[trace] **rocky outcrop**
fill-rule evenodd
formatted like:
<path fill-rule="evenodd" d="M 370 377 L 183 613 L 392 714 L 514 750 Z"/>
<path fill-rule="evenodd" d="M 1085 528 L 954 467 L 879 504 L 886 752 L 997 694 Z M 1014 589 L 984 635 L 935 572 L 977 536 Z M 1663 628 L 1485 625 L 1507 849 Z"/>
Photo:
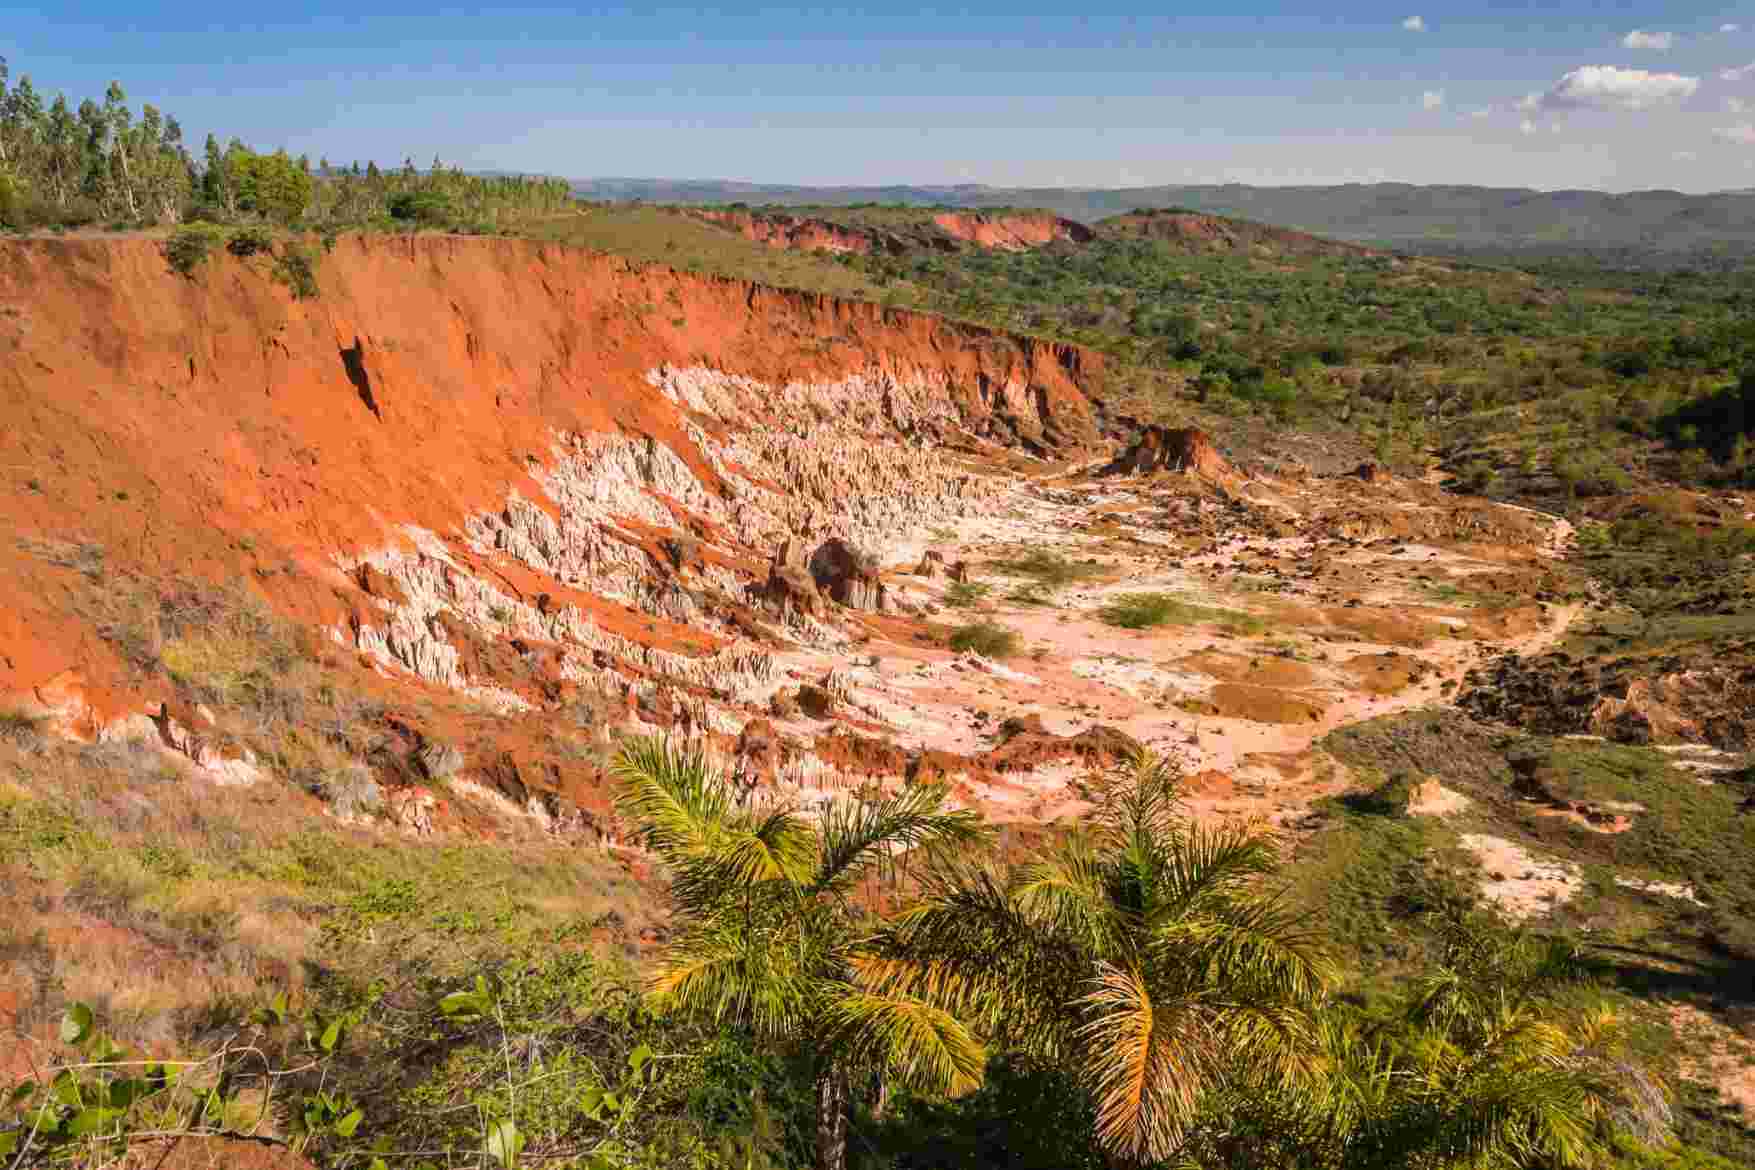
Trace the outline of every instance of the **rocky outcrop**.
<path fill-rule="evenodd" d="M 1683 742 L 1706 744 L 1724 751 L 1741 752 L 1755 748 L 1755 668 L 1741 663 L 1728 646 L 1723 657 L 1673 656 L 1660 659 L 1581 661 L 1560 652 L 1529 658 L 1510 654 L 1467 674 L 1458 704 L 1479 717 L 1510 723 L 1541 734 L 1595 734 L 1624 743 Z"/>
<path fill-rule="evenodd" d="M 867 254 L 873 252 L 900 252 L 905 248 L 902 240 L 871 230 L 845 227 L 819 218 L 803 217 L 780 213 L 754 213 L 744 210 L 690 209 L 684 214 L 731 229 L 746 238 L 773 248 L 838 253 Z"/>
<path fill-rule="evenodd" d="M 887 608 L 886 591 L 876 558 L 837 537 L 831 537 L 812 553 L 809 563 L 810 575 L 819 591 L 839 604 L 852 609 L 883 613 Z"/>
<path fill-rule="evenodd" d="M 1058 241 L 1085 243 L 1095 238 L 1095 233 L 1084 224 L 1046 213 L 1013 213 L 945 212 L 934 216 L 933 223 L 953 238 L 985 248 L 1009 251 L 1020 251 L 1040 247 Z"/>
<path fill-rule="evenodd" d="M 1108 475 L 1148 474 L 1159 471 L 1190 473 L 1215 481 L 1235 480 L 1238 475 L 1204 431 L 1194 428 L 1173 428 L 1153 424 L 1143 427 L 1137 435 L 1100 473 Z"/>
<path fill-rule="evenodd" d="M 409 530 L 448 540 L 463 526 L 472 552 L 508 557 L 563 584 L 671 622 L 710 627 L 700 589 L 726 591 L 739 558 L 794 533 L 817 544 L 833 536 L 875 549 L 901 524 L 984 506 L 1001 489 L 939 457 L 939 444 L 998 443 L 1045 455 L 1087 449 L 1097 437 L 1084 388 L 1101 376 L 1101 358 L 1084 350 L 877 306 L 653 267 L 527 240 L 343 236 L 323 260 L 318 297 L 299 301 L 261 265 L 218 252 L 188 278 L 171 270 L 154 238 L 0 241 L 0 462 L 25 471 L 0 481 L 0 512 L 27 520 L 23 537 L 79 516 L 80 537 L 122 572 L 137 562 L 185 567 L 215 584 L 248 579 L 273 607 L 320 620 L 379 661 L 447 685 L 479 685 L 430 624 L 434 599 L 370 574 L 341 586 L 345 608 L 309 588 L 307 573 L 387 568 L 374 550 L 407 549 Z M 8 547 L 0 585 L 0 695 L 31 695 L 64 670 L 83 676 L 98 724 L 137 707 L 120 660 L 80 617 L 57 605 L 56 566 Z M 489 597 L 462 579 L 481 576 L 455 558 L 432 582 L 464 610 L 511 607 L 521 626 L 548 622 L 502 584 Z M 722 555 L 676 562 L 660 542 L 687 529 L 678 511 L 720 526 Z M 565 593 L 532 580 L 533 595 Z"/>

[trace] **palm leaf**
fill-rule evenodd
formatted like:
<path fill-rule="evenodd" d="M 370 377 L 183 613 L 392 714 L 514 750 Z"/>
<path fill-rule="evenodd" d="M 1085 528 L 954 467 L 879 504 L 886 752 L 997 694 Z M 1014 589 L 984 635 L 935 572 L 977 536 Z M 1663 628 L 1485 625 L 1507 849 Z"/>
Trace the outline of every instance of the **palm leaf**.
<path fill-rule="evenodd" d="M 831 803 L 821 816 L 819 832 L 821 848 L 816 871 L 806 892 L 813 894 L 843 888 L 873 864 L 886 864 L 899 855 L 915 849 L 948 844 L 968 844 L 977 841 L 983 832 L 979 815 L 970 810 L 944 811 L 943 806 L 948 790 L 942 786 L 922 785 L 881 800 L 838 800 Z"/>
<path fill-rule="evenodd" d="M 860 990 L 838 994 L 826 1014 L 835 1044 L 849 1059 L 885 1068 L 900 1082 L 921 1091 L 962 1095 L 979 1085 L 986 1056 L 981 1045 L 953 1015 L 914 998 Z"/>
<path fill-rule="evenodd" d="M 1215 1060 L 1212 1036 L 1200 1011 L 1188 1003 L 1156 1000 L 1141 971 L 1105 965 L 1081 1004 L 1089 1019 L 1080 1030 L 1094 1080 L 1098 1135 L 1105 1147 L 1137 1162 L 1161 1161 L 1173 1155 L 1195 1117 Z"/>
<path fill-rule="evenodd" d="M 610 768 L 621 783 L 616 802 L 621 813 L 640 824 L 648 846 L 671 861 L 686 858 L 705 848 L 723 830 L 735 811 L 735 791 L 709 764 L 700 748 L 678 748 L 664 737 L 632 738 L 618 752 Z"/>

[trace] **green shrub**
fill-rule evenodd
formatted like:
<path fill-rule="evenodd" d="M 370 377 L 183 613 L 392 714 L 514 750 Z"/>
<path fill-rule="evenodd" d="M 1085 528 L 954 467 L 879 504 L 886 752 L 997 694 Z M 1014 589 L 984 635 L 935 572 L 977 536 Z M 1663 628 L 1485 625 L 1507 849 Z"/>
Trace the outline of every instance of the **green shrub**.
<path fill-rule="evenodd" d="M 984 620 L 962 626 L 952 633 L 949 644 L 951 649 L 960 652 L 972 651 L 987 657 L 998 658 L 1014 656 L 1020 652 L 1022 641 L 1020 635 L 1010 628 L 989 620 Z"/>
<path fill-rule="evenodd" d="M 1125 629 L 1146 629 L 1168 624 L 1187 625 L 1209 622 L 1236 636 L 1253 636 L 1265 631 L 1266 625 L 1255 617 L 1238 611 L 1193 604 L 1168 593 L 1156 592 L 1120 594 L 1106 602 L 1098 611 L 1099 618 L 1107 624 Z"/>
<path fill-rule="evenodd" d="M 1051 590 L 1099 575 L 1102 569 L 1094 563 L 1078 563 L 1042 549 L 1036 549 L 1020 557 L 995 561 L 992 566 L 1006 573 L 1026 577 Z"/>
<path fill-rule="evenodd" d="M 315 298 L 320 290 L 316 280 L 316 270 L 319 258 L 317 253 L 303 245 L 288 243 L 275 259 L 273 269 L 275 277 L 290 288 L 297 299 Z"/>
<path fill-rule="evenodd" d="M 167 261 L 174 270 L 185 277 L 192 276 L 194 271 L 223 240 L 223 233 L 213 225 L 203 224 L 193 224 L 179 230 L 165 242 L 164 251 Z"/>
<path fill-rule="evenodd" d="M 952 583 L 947 589 L 944 599 L 945 605 L 957 608 L 972 608 L 991 593 L 991 586 L 983 582 L 964 581 Z"/>
<path fill-rule="evenodd" d="M 443 193 L 424 190 L 398 193 L 388 200 L 387 208 L 391 218 L 402 223 L 412 223 L 432 225 L 446 222 L 451 216 L 450 200 Z"/>
<path fill-rule="evenodd" d="M 227 250 L 236 256 L 245 257 L 265 252 L 272 253 L 274 241 L 272 233 L 266 228 L 251 226 L 237 229 L 230 236 L 227 242 Z"/>

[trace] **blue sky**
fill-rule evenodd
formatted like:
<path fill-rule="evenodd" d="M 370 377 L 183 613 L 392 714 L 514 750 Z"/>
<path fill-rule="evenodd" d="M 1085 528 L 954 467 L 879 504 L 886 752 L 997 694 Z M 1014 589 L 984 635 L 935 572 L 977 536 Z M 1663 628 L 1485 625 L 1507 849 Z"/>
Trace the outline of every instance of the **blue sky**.
<path fill-rule="evenodd" d="M 466 166 L 593 176 L 714 177 L 797 183 L 954 182 L 1108 186 L 1193 182 L 1318 183 L 1389 180 L 1559 187 L 1716 189 L 1755 186 L 1755 5 L 1684 0 L 1551 4 L 1334 1 L 1325 6 L 1244 0 L 1126 5 L 1104 2 L 806 7 L 757 6 L 473 9 L 315 1 L 295 15 L 285 6 L 73 1 L 70 5 L 0 9 L 0 53 L 44 90 L 96 96 L 110 79 L 177 116 L 197 143 L 207 131 L 335 160 L 439 157 Z"/>

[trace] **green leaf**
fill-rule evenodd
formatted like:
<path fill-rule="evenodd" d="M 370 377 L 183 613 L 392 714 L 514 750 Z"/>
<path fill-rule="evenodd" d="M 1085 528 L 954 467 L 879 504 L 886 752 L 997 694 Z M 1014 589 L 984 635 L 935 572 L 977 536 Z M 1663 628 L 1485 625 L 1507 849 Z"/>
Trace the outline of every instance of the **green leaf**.
<path fill-rule="evenodd" d="M 581 1100 L 581 1106 L 584 1112 L 594 1120 L 600 1119 L 604 1098 L 604 1090 L 596 1085 L 584 1090 Z"/>
<path fill-rule="evenodd" d="M 89 1059 L 98 1063 L 105 1063 L 117 1060 L 125 1055 L 125 1050 L 119 1046 L 105 1033 L 99 1032 L 92 1040 L 88 1048 Z"/>
<path fill-rule="evenodd" d="M 90 1033 L 93 1023 L 92 1009 L 84 1002 L 75 1002 L 67 1008 L 60 1026 L 60 1037 L 63 1043 L 72 1045 L 82 1043 Z"/>
<path fill-rule="evenodd" d="M 356 1108 L 335 1123 L 335 1131 L 340 1137 L 347 1138 L 351 1137 L 357 1129 L 363 1119 L 363 1110 Z"/>
<path fill-rule="evenodd" d="M 439 1003 L 440 1012 L 448 1018 L 456 1018 L 483 1014 L 485 1010 L 484 1003 L 478 993 L 471 991 L 454 992 L 442 998 Z"/>
<path fill-rule="evenodd" d="M 16 1151 L 20 1136 L 19 1130 L 0 1131 L 0 1158 L 10 1157 Z"/>
<path fill-rule="evenodd" d="M 144 1080 L 132 1078 L 122 1078 L 111 1083 L 105 1095 L 108 1105 L 117 1109 L 125 1109 L 151 1092 L 151 1086 Z"/>
<path fill-rule="evenodd" d="M 630 1054 L 628 1062 L 631 1071 L 637 1076 L 646 1065 L 653 1057 L 652 1049 L 647 1044 L 641 1044 Z"/>
<path fill-rule="evenodd" d="M 70 1070 L 64 1069 L 57 1074 L 52 1083 L 52 1092 L 55 1100 L 64 1105 L 77 1108 L 83 1106 L 83 1097 L 77 1078 Z"/>
<path fill-rule="evenodd" d="M 124 1111 L 119 1109 L 94 1107 L 84 1110 L 73 1117 L 66 1126 L 65 1133 L 69 1138 L 78 1138 L 111 1130 L 123 1115 Z"/>
<path fill-rule="evenodd" d="M 387 1164 L 382 1157 L 374 1157 L 367 1167 L 367 1170 L 388 1170 Z"/>
<path fill-rule="evenodd" d="M 511 1167 L 525 1144 L 525 1138 L 517 1129 L 513 1121 L 509 1119 L 498 1121 L 488 1132 L 486 1143 L 487 1152 L 504 1167 Z"/>
<path fill-rule="evenodd" d="M 272 1002 L 269 1009 L 277 1023 L 284 1023 L 288 1013 L 288 1001 L 286 993 L 282 990 Z"/>
<path fill-rule="evenodd" d="M 9 1092 L 7 1105 L 17 1105 L 35 1093 L 40 1086 L 34 1080 L 24 1080 L 17 1085 Z"/>
<path fill-rule="evenodd" d="M 340 1039 L 342 1023 L 340 1018 L 331 1022 L 324 1030 L 318 1044 L 325 1053 L 332 1053 Z"/>

